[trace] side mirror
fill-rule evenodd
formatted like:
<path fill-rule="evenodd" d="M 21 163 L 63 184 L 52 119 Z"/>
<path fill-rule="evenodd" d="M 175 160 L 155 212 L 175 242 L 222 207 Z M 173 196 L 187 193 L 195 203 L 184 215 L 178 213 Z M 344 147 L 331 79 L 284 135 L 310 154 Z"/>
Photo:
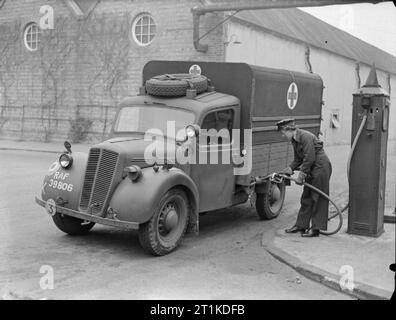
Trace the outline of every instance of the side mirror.
<path fill-rule="evenodd" d="M 68 153 L 72 153 L 71 149 L 71 145 L 70 142 L 66 141 L 64 143 L 64 147 L 65 147 Z"/>
<path fill-rule="evenodd" d="M 176 135 L 176 142 L 181 144 L 182 143 L 186 142 L 188 139 L 187 135 L 185 131 L 185 128 L 184 130 L 180 130 Z"/>

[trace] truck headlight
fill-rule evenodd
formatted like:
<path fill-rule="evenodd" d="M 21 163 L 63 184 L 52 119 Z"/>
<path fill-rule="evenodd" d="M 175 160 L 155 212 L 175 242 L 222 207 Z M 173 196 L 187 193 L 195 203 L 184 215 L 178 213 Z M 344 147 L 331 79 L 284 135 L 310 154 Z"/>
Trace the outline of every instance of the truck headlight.
<path fill-rule="evenodd" d="M 142 171 L 140 167 L 136 165 L 131 165 L 133 166 L 126 167 L 123 171 L 128 173 L 128 176 L 132 182 L 136 182 L 142 175 Z"/>
<path fill-rule="evenodd" d="M 73 159 L 71 155 L 65 153 L 61 155 L 59 159 L 59 162 L 62 167 L 62 168 L 66 169 L 70 168 L 73 162 Z"/>

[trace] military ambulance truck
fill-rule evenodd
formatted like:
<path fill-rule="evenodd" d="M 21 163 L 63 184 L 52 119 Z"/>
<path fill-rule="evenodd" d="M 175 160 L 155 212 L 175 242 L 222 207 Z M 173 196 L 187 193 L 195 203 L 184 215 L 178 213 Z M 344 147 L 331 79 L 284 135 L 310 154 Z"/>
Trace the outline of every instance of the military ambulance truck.
<path fill-rule="evenodd" d="M 40 197 L 36 197 L 36 202 L 44 207 L 60 230 L 71 235 L 81 235 L 86 233 L 97 223 L 121 228 L 138 230 L 139 240 L 144 249 L 154 255 L 165 255 L 177 248 L 187 230 L 198 233 L 200 214 L 241 204 L 255 198 L 257 215 L 262 219 L 272 219 L 278 216 L 282 208 L 285 195 L 285 185 L 266 179 L 255 179 L 277 172 L 287 166 L 294 156 L 292 147 L 277 129 L 276 122 L 287 117 L 293 117 L 300 128 L 319 134 L 321 118 L 323 83 L 318 75 L 254 66 L 242 63 L 228 63 L 173 61 L 149 61 L 143 69 L 143 82 L 139 94 L 126 98 L 120 103 L 109 139 L 91 147 L 88 153 L 73 152 L 71 144 L 65 141 L 66 150 L 50 167 L 44 179 Z M 182 148 L 184 156 L 188 156 L 190 151 L 196 157 L 206 155 L 209 159 L 205 164 L 201 161 L 180 162 L 168 156 L 175 153 L 176 148 Z M 231 134 L 229 140 L 221 136 L 215 142 L 209 134 L 199 136 L 204 129 L 225 130 Z M 211 157 L 220 159 L 225 150 L 238 157 L 239 161 L 226 161 L 210 162 Z M 164 145 L 151 149 L 156 138 L 160 141 L 161 132 Z M 173 125 L 173 132 L 169 133 L 169 124 Z M 148 160 L 147 153 L 155 157 Z"/>

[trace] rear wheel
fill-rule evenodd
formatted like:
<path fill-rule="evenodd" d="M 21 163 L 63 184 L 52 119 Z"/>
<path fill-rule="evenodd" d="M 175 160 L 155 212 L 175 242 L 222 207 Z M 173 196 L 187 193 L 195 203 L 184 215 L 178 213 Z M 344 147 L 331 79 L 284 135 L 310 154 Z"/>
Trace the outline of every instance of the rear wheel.
<path fill-rule="evenodd" d="M 83 220 L 58 213 L 57 213 L 52 217 L 55 224 L 60 230 L 70 235 L 83 235 L 89 232 L 90 230 L 95 224 L 94 222 L 84 223 L 84 220 Z"/>
<path fill-rule="evenodd" d="M 169 253 L 178 247 L 187 229 L 189 213 L 189 208 L 188 199 L 184 191 L 177 189 L 171 189 L 162 197 L 150 220 L 139 227 L 139 241 L 144 249 L 151 254 L 158 256 L 164 255 Z"/>
<path fill-rule="evenodd" d="M 278 183 L 268 182 L 270 185 L 268 189 L 268 192 L 264 193 L 260 193 L 256 194 L 256 210 L 259 217 L 263 220 L 267 220 L 276 218 L 280 213 L 284 202 L 285 196 L 285 192 L 286 188 L 284 183 Z"/>

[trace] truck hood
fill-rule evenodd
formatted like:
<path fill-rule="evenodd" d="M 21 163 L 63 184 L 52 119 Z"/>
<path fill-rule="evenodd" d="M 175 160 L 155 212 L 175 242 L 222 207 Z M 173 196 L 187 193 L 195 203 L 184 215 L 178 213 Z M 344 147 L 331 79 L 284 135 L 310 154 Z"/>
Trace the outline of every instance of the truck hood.
<path fill-rule="evenodd" d="M 97 148 L 104 149 L 116 152 L 119 154 L 125 167 L 134 164 L 143 167 L 151 166 L 151 163 L 147 163 L 145 159 L 145 153 L 147 148 L 152 151 L 155 149 L 156 152 L 154 154 L 158 160 L 158 164 L 163 163 L 163 158 L 167 158 L 167 153 L 175 155 L 176 143 L 174 139 L 168 139 L 164 138 L 163 143 L 161 143 L 153 137 L 153 140 L 149 141 L 145 141 L 143 137 L 137 136 L 139 137 L 126 137 L 114 138 L 95 145 L 93 148 Z M 157 142 L 154 148 L 155 140 Z"/>

